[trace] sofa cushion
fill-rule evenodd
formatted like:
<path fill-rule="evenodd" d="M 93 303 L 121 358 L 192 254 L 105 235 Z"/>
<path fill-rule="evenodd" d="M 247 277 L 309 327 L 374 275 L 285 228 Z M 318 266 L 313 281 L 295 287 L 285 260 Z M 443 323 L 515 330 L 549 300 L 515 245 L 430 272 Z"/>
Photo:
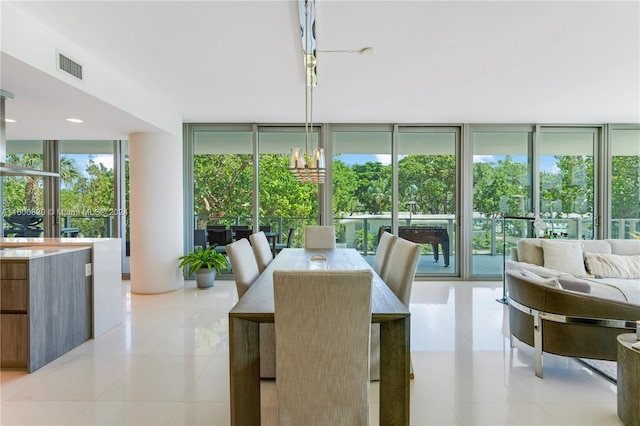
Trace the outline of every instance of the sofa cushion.
<path fill-rule="evenodd" d="M 565 272 L 556 270 L 542 266 L 537 265 L 523 262 L 507 262 L 506 265 L 508 267 L 507 269 L 523 271 L 529 271 L 541 277 L 546 278 L 564 276 L 572 277 Z"/>
<path fill-rule="evenodd" d="M 609 239 L 605 240 L 611 245 L 611 253 L 618 255 L 640 255 L 640 240 L 620 239 Z"/>
<path fill-rule="evenodd" d="M 582 249 L 583 253 L 596 253 L 611 254 L 612 250 L 611 246 L 609 242 L 605 240 L 580 240 L 581 246 L 582 244 Z"/>
<path fill-rule="evenodd" d="M 545 267 L 558 270 L 577 277 L 588 275 L 585 268 L 581 243 L 578 241 L 542 240 L 543 258 Z"/>
<path fill-rule="evenodd" d="M 585 293 L 591 293 L 591 286 L 590 282 L 582 279 L 577 278 L 567 275 L 558 277 L 559 286 L 563 289 Z"/>
<path fill-rule="evenodd" d="M 546 285 L 558 288 L 559 284 L 558 277 L 554 276 L 555 277 L 542 277 L 530 271 L 526 270 L 523 270 L 519 272 L 523 277 L 532 282 L 542 285 Z"/>
<path fill-rule="evenodd" d="M 543 266 L 544 262 L 543 258 L 543 254 L 541 244 L 542 239 L 536 239 L 526 238 L 524 239 L 520 239 L 517 244 L 518 256 L 519 261 L 536 265 Z"/>
<path fill-rule="evenodd" d="M 627 256 L 611 254 L 605 254 L 585 253 L 585 261 L 590 273 L 596 277 L 609 278 L 640 279 L 640 255 L 631 255 Z"/>

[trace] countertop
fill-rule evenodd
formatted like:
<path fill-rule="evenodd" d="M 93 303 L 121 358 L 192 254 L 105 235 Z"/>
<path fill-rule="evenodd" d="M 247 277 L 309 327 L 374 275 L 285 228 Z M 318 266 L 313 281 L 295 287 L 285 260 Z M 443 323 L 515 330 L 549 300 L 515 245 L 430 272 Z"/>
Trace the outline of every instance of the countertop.
<path fill-rule="evenodd" d="M 45 248 L 25 246 L 26 247 L 8 248 L 0 249 L 0 260 L 4 259 L 5 260 L 9 259 L 24 260 L 54 255 L 66 252 L 68 252 L 85 249 L 82 247 L 56 248 Z"/>

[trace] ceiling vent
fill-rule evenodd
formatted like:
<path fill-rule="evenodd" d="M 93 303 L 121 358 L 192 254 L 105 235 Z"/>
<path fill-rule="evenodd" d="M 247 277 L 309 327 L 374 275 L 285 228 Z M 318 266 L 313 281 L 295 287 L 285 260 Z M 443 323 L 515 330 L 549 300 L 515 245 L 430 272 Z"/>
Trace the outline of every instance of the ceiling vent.
<path fill-rule="evenodd" d="M 69 58 L 62 53 L 58 52 L 58 60 L 57 64 L 59 69 L 81 80 L 82 80 L 82 65 Z"/>

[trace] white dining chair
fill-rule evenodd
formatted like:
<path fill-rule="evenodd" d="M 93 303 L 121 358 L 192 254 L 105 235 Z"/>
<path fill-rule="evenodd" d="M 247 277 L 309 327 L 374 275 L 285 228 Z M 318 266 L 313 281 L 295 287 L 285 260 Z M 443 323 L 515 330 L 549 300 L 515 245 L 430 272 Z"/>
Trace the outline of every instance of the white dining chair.
<path fill-rule="evenodd" d="M 257 262 L 251 245 L 248 239 L 244 238 L 227 245 L 226 250 L 230 261 L 233 274 L 239 299 L 243 296 L 260 274 Z M 260 374 L 261 378 L 271 378 L 275 377 L 275 330 L 273 324 L 265 323 L 259 324 L 260 342 Z"/>
<path fill-rule="evenodd" d="M 398 238 L 398 237 L 388 232 L 384 231 L 381 235 L 374 259 L 373 269 L 380 277 L 383 281 L 386 280 L 387 273 L 389 265 L 389 261 L 394 246 Z"/>
<path fill-rule="evenodd" d="M 331 249 L 336 248 L 336 235 L 334 226 L 306 226 L 304 230 L 304 245 L 306 249 Z"/>
<path fill-rule="evenodd" d="M 420 244 L 414 243 L 402 238 L 397 238 L 389 259 L 386 277 L 384 280 L 387 285 L 407 308 L 409 307 L 411 291 L 422 247 Z"/>
<path fill-rule="evenodd" d="M 371 314 L 372 280 L 372 270 L 342 270 L 274 270 L 273 276 L 276 336 L 277 388 L 278 425 L 369 425 L 369 345 Z"/>
<path fill-rule="evenodd" d="M 398 238 L 393 248 L 389 261 L 389 265 L 385 282 L 403 304 L 409 309 L 413 280 L 414 280 L 422 248 L 420 244 L 414 243 L 402 238 Z M 411 362 L 411 368 L 410 379 L 414 377 L 413 366 Z"/>
<path fill-rule="evenodd" d="M 384 230 L 383 230 L 379 241 L 374 259 L 373 268 L 380 278 L 385 281 L 392 251 L 398 237 Z M 372 324 L 371 328 L 370 369 L 370 378 L 373 382 L 379 380 L 380 376 L 380 324 Z"/>
<path fill-rule="evenodd" d="M 260 230 L 260 232 L 252 234 L 248 237 L 252 246 L 254 255 L 257 262 L 258 268 L 260 273 L 262 273 L 270 263 L 273 259 L 273 254 L 268 240 L 264 232 Z"/>

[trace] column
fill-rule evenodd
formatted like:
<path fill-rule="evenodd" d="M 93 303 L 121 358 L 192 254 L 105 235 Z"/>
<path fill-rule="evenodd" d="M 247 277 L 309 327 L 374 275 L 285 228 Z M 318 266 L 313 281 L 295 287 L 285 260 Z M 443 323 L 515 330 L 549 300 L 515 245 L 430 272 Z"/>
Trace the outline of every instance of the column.
<path fill-rule="evenodd" d="M 131 292 L 141 294 L 152 294 L 172 291 L 183 287 L 184 279 L 178 267 L 178 257 L 183 254 L 183 225 L 182 142 L 180 134 L 138 132 L 129 135 L 130 170 L 129 182 L 130 188 L 130 213 L 131 273 Z"/>

